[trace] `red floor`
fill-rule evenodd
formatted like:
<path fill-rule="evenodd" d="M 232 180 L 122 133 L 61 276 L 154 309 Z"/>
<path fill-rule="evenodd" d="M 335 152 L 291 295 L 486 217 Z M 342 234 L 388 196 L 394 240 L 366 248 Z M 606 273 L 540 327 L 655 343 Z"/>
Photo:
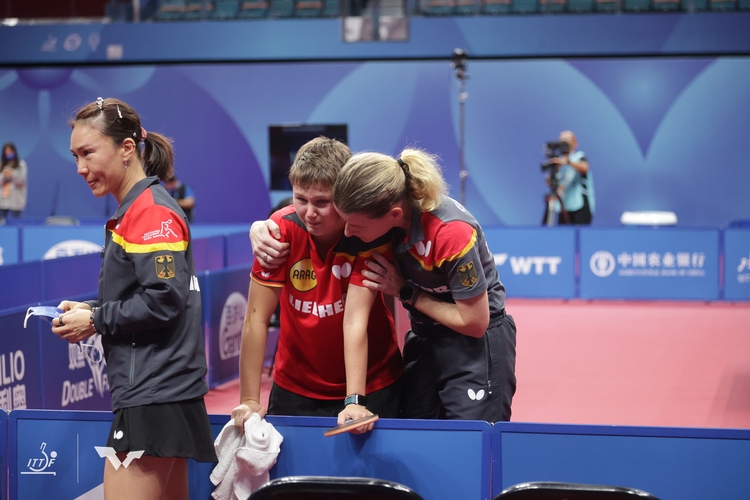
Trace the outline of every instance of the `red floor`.
<path fill-rule="evenodd" d="M 517 365 L 518 388 L 513 403 L 513 421 L 559 423 L 737 428 L 750 428 L 750 304 L 738 303 L 524 300 L 517 299 L 508 301 L 508 311 L 514 318 L 518 327 Z M 238 384 L 236 380 L 211 391 L 205 400 L 210 414 L 229 414 L 238 401 Z M 265 380 L 263 396 L 266 400 L 271 381 Z"/>

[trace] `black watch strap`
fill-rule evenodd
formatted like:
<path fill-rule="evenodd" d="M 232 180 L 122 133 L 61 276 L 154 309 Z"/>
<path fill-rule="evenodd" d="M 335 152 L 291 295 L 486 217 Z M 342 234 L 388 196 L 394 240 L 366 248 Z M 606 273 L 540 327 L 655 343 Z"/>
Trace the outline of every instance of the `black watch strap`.
<path fill-rule="evenodd" d="M 367 397 L 363 395 L 356 394 L 352 394 L 347 396 L 344 401 L 344 405 L 354 404 L 362 406 L 367 406 Z"/>
<path fill-rule="evenodd" d="M 413 288 L 407 283 L 399 289 L 399 299 L 405 306 L 409 306 L 413 307 L 416 302 L 417 298 L 421 292 L 421 288 Z"/>

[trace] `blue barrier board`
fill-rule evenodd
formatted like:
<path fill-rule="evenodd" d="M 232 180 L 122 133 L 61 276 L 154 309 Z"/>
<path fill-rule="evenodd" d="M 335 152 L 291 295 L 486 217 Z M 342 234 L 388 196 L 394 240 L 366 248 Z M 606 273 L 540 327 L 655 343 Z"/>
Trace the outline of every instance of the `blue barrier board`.
<path fill-rule="evenodd" d="M 735 229 L 731 228 L 725 230 L 724 237 L 724 300 L 750 300 L 750 229 Z"/>
<path fill-rule="evenodd" d="M 19 262 L 19 230 L 15 227 L 0 227 L 0 266 L 5 265 L 15 264 Z"/>
<path fill-rule="evenodd" d="M 500 279 L 506 288 L 508 297 L 521 297 L 544 298 L 550 297 L 573 298 L 576 294 L 575 271 L 575 227 L 565 228 L 561 227 L 523 228 L 499 227 L 497 228 L 483 228 L 488 245 L 494 256 Z"/>
<path fill-rule="evenodd" d="M 488 500 L 490 496 L 490 423 L 478 421 L 413 420 L 382 419 L 375 422 L 373 431 L 362 435 L 346 433 L 324 438 L 324 431 L 336 425 L 335 417 L 306 417 L 268 416 L 267 421 L 274 425 L 284 439 L 276 464 L 271 470 L 271 479 L 296 475 L 352 476 L 376 478 L 395 481 L 409 487 L 428 500 Z M 211 415 L 212 430 L 216 436 L 229 420 L 229 415 Z M 196 464 L 203 468 L 203 474 L 207 478 L 211 470 L 204 464 Z"/>
<path fill-rule="evenodd" d="M 38 303 L 41 299 L 41 266 L 39 262 L 29 262 L 6 266 L 0 266 L 0 304 L 0 310 L 9 309 L 20 306 Z"/>
<path fill-rule="evenodd" d="M 75 499 L 80 497 L 91 498 L 103 498 L 103 475 L 105 458 L 101 458 L 94 447 L 105 447 L 114 413 L 95 411 L 68 411 L 20 410 L 11 412 L 8 421 L 8 455 L 10 500 L 21 500 L 51 497 L 53 491 L 55 498 Z M 215 463 L 200 463 L 188 460 L 188 479 L 190 486 L 190 500 L 211 500 L 210 493 L 214 490 L 208 477 Z"/>
<path fill-rule="evenodd" d="M 94 447 L 106 445 L 113 414 L 109 412 L 65 412 L 38 410 L 12 411 L 9 418 L 9 441 L 10 499 L 15 500 L 49 497 L 52 491 L 56 498 L 74 499 L 87 493 L 103 495 L 102 487 L 104 464 Z"/>
<path fill-rule="evenodd" d="M 518 483 L 533 481 L 553 481 L 611 485 L 638 488 L 664 500 L 746 499 L 750 490 L 750 476 L 747 472 L 747 465 L 750 461 L 750 430 L 630 427 L 503 423 L 495 424 L 492 430 L 493 496 Z"/>
<path fill-rule="evenodd" d="M 719 231 L 715 229 L 645 228 L 626 228 L 613 229 L 580 228 L 580 298 L 674 299 L 719 300 Z"/>
<path fill-rule="evenodd" d="M 65 257 L 89 253 L 99 253 L 104 243 L 104 227 L 100 225 L 91 225 L 89 226 L 60 227 L 44 226 L 27 226 L 22 228 L 23 250 L 22 261 L 26 262 L 50 258 Z"/>
<path fill-rule="evenodd" d="M 75 300 L 74 297 L 81 295 L 94 293 L 94 299 L 98 288 L 98 279 L 103 261 L 100 252 L 69 257 L 44 260 L 40 262 L 42 269 L 42 285 L 40 301 L 48 301 L 68 299 Z"/>
<path fill-rule="evenodd" d="M 111 399 L 106 362 L 96 363 L 87 358 L 77 344 L 71 344 L 59 338 L 51 332 L 49 323 L 40 321 L 41 335 L 41 354 L 44 361 L 42 372 L 42 384 L 45 409 L 78 410 L 92 410 L 111 411 Z M 101 335 L 94 335 L 81 343 L 95 346 L 102 350 Z M 87 299 L 95 299 L 97 294 L 93 294 Z M 92 356 L 91 348 L 86 347 Z"/>
<path fill-rule="evenodd" d="M 225 237 L 219 235 L 192 240 L 193 254 L 193 258 L 196 272 L 211 271 L 222 270 L 225 266 Z"/>
<path fill-rule="evenodd" d="M 0 500 L 5 500 L 7 497 L 7 473 L 6 475 L 8 462 L 7 449 L 7 437 L 8 415 L 5 411 L 0 411 L 0 463 L 3 467 L 3 471 L 0 475 Z"/>
<path fill-rule="evenodd" d="M 239 355 L 243 324 L 246 313 L 250 266 L 206 273 L 204 282 L 200 282 L 203 300 L 205 332 L 207 341 L 209 371 L 208 378 L 209 387 L 214 387 L 224 382 L 235 379 L 239 373 Z"/>
<path fill-rule="evenodd" d="M 22 328 L 26 309 L 16 309 L 0 316 L 0 409 L 7 411 L 29 408 L 40 408 L 42 404 L 42 383 L 41 379 L 42 365 L 40 346 L 40 328 L 38 319 L 29 319 L 27 329 Z"/>
<path fill-rule="evenodd" d="M 232 267 L 247 264 L 252 264 L 253 260 L 252 248 L 248 236 L 248 232 L 243 232 L 226 235 L 226 267 Z"/>

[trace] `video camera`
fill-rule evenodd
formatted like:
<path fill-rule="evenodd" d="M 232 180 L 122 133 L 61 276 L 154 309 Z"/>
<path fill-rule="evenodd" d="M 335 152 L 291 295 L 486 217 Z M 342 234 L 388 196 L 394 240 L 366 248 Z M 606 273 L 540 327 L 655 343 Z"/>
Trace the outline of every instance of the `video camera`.
<path fill-rule="evenodd" d="M 549 159 L 565 155 L 570 153 L 570 144 L 564 141 L 558 142 L 545 142 L 544 149 L 545 156 Z M 542 172 L 549 170 L 554 172 L 559 166 L 558 164 L 551 162 L 541 163 L 541 168 Z"/>

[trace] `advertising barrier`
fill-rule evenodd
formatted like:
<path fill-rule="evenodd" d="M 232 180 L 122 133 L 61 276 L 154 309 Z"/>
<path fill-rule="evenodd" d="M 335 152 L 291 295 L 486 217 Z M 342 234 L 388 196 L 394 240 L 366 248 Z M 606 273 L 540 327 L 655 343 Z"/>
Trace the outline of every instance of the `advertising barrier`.
<path fill-rule="evenodd" d="M 750 476 L 745 465 L 750 462 L 750 430 L 671 428 L 532 424 L 502 422 L 494 425 L 492 430 L 493 496 L 513 485 L 531 481 L 554 481 L 623 486 L 644 490 L 662 500 L 746 499 L 750 490 Z"/>
<path fill-rule="evenodd" d="M 580 298 L 668 299 L 719 300 L 719 229 L 643 228 L 625 228 L 614 229 L 580 228 Z"/>
<path fill-rule="evenodd" d="M 506 288 L 509 297 L 532 297 L 537 298 L 548 297 L 575 298 L 575 243 L 576 231 L 574 227 L 565 228 L 561 227 L 523 228 L 499 227 L 484 229 L 488 245 L 494 256 L 500 279 Z"/>
<path fill-rule="evenodd" d="M 235 379 L 239 373 L 239 355 L 243 324 L 246 312 L 249 282 L 250 266 L 243 266 L 235 268 L 206 273 L 204 282 L 199 282 L 202 290 L 204 320 L 209 367 L 208 380 L 209 387 L 213 388 L 227 381 Z"/>
<path fill-rule="evenodd" d="M 15 500 L 53 497 L 70 499 L 85 498 L 103 498 L 103 481 L 104 459 L 99 456 L 95 447 L 106 445 L 113 415 L 109 412 L 40 411 L 28 410 L 11 412 L 8 425 L 10 499 Z"/>
<path fill-rule="evenodd" d="M 25 262 L 91 253 L 99 253 L 104 243 L 104 225 L 94 224 L 96 225 L 58 227 L 54 226 L 25 226 L 21 228 L 23 242 L 22 261 Z"/>
<path fill-rule="evenodd" d="M 750 229 L 729 228 L 724 231 L 724 299 L 729 300 L 750 300 Z"/>
<path fill-rule="evenodd" d="M 372 432 L 362 435 L 346 433 L 324 438 L 324 431 L 336 425 L 336 417 L 307 417 L 267 416 L 268 420 L 284 438 L 276 464 L 270 471 L 270 479 L 297 475 L 348 476 L 376 478 L 395 481 L 409 487 L 428 500 L 490 499 L 490 465 L 491 427 L 487 422 L 465 421 L 382 419 L 376 422 Z M 198 498 L 208 499 L 214 488 L 207 479 L 213 467 L 209 464 L 191 463 L 191 486 L 198 484 L 195 490 Z M 210 415 L 212 430 L 216 436 L 229 420 L 229 415 Z"/>
<path fill-rule="evenodd" d="M 8 415 L 5 411 L 0 411 L 0 465 L 2 466 L 2 470 L 0 470 L 0 500 L 6 500 L 7 496 L 7 466 L 8 462 L 7 447 L 7 437 Z"/>
<path fill-rule="evenodd" d="M 42 408 L 42 365 L 40 345 L 40 330 L 36 319 L 30 319 L 27 330 L 23 328 L 26 309 L 15 309 L 0 316 L 0 334 L 2 338 L 0 345 L 0 409 L 7 411 L 30 408 Z"/>

